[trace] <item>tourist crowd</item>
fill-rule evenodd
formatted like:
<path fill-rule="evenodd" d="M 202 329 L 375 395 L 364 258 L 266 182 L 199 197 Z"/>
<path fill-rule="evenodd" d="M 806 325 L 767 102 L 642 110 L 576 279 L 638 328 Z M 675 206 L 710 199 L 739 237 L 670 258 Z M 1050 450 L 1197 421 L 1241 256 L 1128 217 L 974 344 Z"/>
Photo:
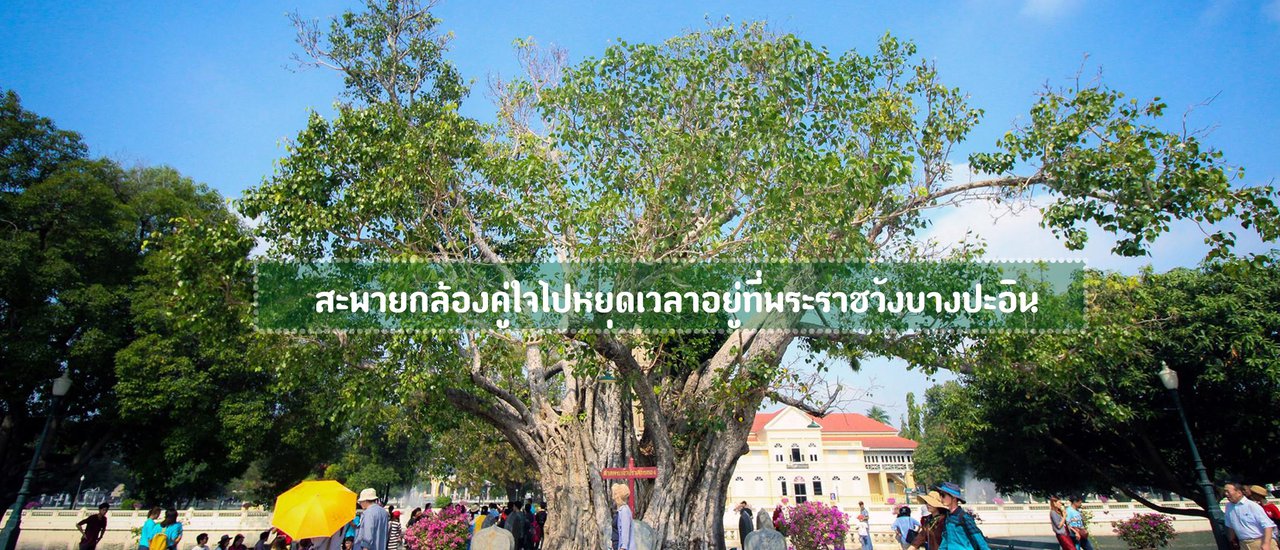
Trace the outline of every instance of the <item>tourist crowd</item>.
<path fill-rule="evenodd" d="M 406 522 L 401 522 L 402 513 L 393 506 L 384 507 L 373 488 L 360 492 L 358 503 L 360 510 L 353 521 L 337 531 L 333 536 L 295 540 L 286 533 L 274 528 L 259 533 L 252 550 L 405 550 L 405 534 L 411 526 L 428 518 L 431 512 L 431 504 L 412 510 Z M 515 541 L 515 550 L 541 550 L 544 530 L 548 516 L 545 502 L 536 503 L 527 500 L 510 502 L 504 505 L 484 505 L 470 510 L 460 504 L 449 505 L 450 510 L 468 516 L 469 537 L 485 528 L 496 525 L 510 532 Z M 157 507 L 150 510 L 139 530 L 138 550 L 179 550 L 184 538 L 183 526 L 175 509 L 165 510 Z M 101 504 L 97 513 L 78 522 L 76 526 L 81 533 L 80 550 L 95 550 L 105 534 L 109 505 Z M 250 550 L 244 534 L 222 535 L 214 546 L 209 546 L 210 534 L 201 533 L 196 536 L 194 544 L 181 550 Z"/>
<path fill-rule="evenodd" d="M 899 506 L 891 526 L 895 541 L 902 550 L 990 550 L 972 514 L 964 508 L 963 490 L 954 483 L 944 483 L 917 498 L 923 506 L 920 520 L 915 519 L 909 506 Z M 252 550 L 405 550 L 405 531 L 431 516 L 431 505 L 413 510 L 402 525 L 400 511 L 391 506 L 383 507 L 374 489 L 365 489 L 358 498 L 359 512 L 353 521 L 328 538 L 292 540 L 287 534 L 274 529 L 259 533 Z M 1280 508 L 1267 501 L 1267 489 L 1233 482 L 1224 486 L 1227 502 L 1225 512 L 1226 529 L 1231 541 L 1243 550 L 1280 550 Z M 469 537 L 490 526 L 498 526 L 512 534 L 516 550 L 541 550 L 548 516 L 545 502 L 536 503 L 529 500 L 469 509 L 459 504 L 451 504 L 448 511 L 468 517 Z M 1081 496 L 1070 497 L 1065 505 L 1057 495 L 1050 498 L 1050 526 L 1062 550 L 1093 550 L 1094 546 Z M 139 530 L 139 550 L 178 550 L 185 534 L 176 509 L 152 508 Z M 615 510 L 612 520 L 612 550 L 637 550 L 634 514 L 629 505 L 630 488 L 618 483 L 610 488 Z M 749 534 L 758 529 L 783 524 L 785 511 L 781 504 L 773 510 L 772 518 L 762 510 L 757 518 L 746 501 L 735 506 L 743 549 Z M 105 534 L 109 505 L 101 504 L 97 512 L 76 524 L 82 535 L 79 550 L 94 550 Z M 194 545 L 181 550 L 249 550 L 243 534 L 222 535 L 212 548 L 207 533 L 198 534 Z M 854 525 L 862 550 L 873 550 L 869 511 L 861 501 Z"/>

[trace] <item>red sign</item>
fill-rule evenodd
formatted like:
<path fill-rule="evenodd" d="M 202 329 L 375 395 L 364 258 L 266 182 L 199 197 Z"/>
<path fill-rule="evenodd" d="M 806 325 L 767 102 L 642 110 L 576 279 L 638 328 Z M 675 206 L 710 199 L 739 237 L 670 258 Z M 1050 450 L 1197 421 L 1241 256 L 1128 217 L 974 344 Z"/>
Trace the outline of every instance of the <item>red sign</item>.
<path fill-rule="evenodd" d="M 635 508 L 635 489 L 634 485 L 636 479 L 655 479 L 658 475 L 658 467 L 638 467 L 634 465 L 634 460 L 629 457 L 627 467 L 615 468 L 605 468 L 601 470 L 601 478 L 604 480 L 618 480 L 625 479 L 630 490 L 629 504 L 634 514 Z"/>
<path fill-rule="evenodd" d="M 606 468 L 601 471 L 601 478 L 606 480 L 629 479 L 652 479 L 657 477 L 659 470 L 655 467 L 626 467 L 622 468 Z"/>

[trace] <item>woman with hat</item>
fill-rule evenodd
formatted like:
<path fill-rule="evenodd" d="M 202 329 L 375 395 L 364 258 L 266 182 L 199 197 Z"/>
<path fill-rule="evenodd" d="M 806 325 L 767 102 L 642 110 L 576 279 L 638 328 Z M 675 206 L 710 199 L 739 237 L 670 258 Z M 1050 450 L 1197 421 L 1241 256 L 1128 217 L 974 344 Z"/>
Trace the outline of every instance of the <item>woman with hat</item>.
<path fill-rule="evenodd" d="M 1265 488 L 1257 485 L 1252 485 L 1249 490 L 1248 497 L 1260 505 L 1269 519 L 1276 524 L 1277 529 L 1273 532 L 1280 534 L 1280 509 L 1274 504 L 1268 502 L 1266 498 L 1267 492 Z"/>
<path fill-rule="evenodd" d="M 921 526 L 908 546 L 908 550 L 939 550 L 943 536 L 946 520 L 947 510 L 942 504 L 940 494 L 936 489 L 926 494 L 917 496 L 918 500 L 927 507 L 930 513 L 923 516 L 920 521 Z"/>
<path fill-rule="evenodd" d="M 978 526 L 972 516 L 960 506 L 965 503 L 962 489 L 956 484 L 948 482 L 937 487 L 940 497 L 940 501 L 948 511 L 939 550 L 991 550 Z"/>

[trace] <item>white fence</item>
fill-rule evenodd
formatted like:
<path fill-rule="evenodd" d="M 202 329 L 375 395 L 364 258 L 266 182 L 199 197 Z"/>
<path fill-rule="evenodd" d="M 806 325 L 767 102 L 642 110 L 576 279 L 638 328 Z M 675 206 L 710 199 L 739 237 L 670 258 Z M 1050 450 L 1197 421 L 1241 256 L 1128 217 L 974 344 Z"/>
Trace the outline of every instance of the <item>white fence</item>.
<path fill-rule="evenodd" d="M 978 524 L 987 537 L 1013 538 L 1053 536 L 1049 524 L 1049 503 L 1035 504 L 986 504 L 968 505 L 964 507 L 975 513 L 980 520 Z M 1093 514 L 1092 531 L 1100 535 L 1111 535 L 1111 521 L 1127 519 L 1135 514 L 1153 512 L 1137 502 L 1119 502 L 1111 501 L 1105 504 L 1097 502 L 1089 502 L 1085 508 Z M 891 544 L 893 540 L 892 524 L 896 507 L 887 505 L 866 506 L 870 514 L 873 542 Z M 1209 531 L 1210 527 L 1207 519 L 1178 515 L 1174 515 L 1174 527 L 1178 532 Z M 732 515 L 725 520 L 726 548 L 740 546 L 736 514 Z M 1192 501 L 1160 501 L 1158 505 L 1184 509 L 1199 509 Z M 852 519 L 859 514 L 856 506 L 841 508 Z M 857 548 L 855 532 L 851 529 L 849 540 L 853 548 Z M 919 519 L 919 504 L 911 506 L 914 518 Z"/>
<path fill-rule="evenodd" d="M 1048 523 L 1049 504 L 1038 504 L 981 504 L 968 506 L 980 519 L 979 526 L 988 537 L 1010 537 L 1051 536 Z M 179 518 L 184 524 L 184 547 L 194 542 L 196 534 L 210 533 L 212 546 L 221 534 L 244 534 L 249 543 L 256 541 L 257 533 L 269 529 L 272 513 L 253 510 L 187 510 L 179 512 Z M 69 543 L 78 540 L 75 523 L 95 511 L 86 508 L 78 510 L 33 509 L 22 513 L 23 547 L 51 550 L 69 547 Z M 1151 511 L 1138 503 L 1113 501 L 1105 504 L 1096 502 L 1089 503 L 1086 508 L 1093 513 L 1094 533 L 1111 534 L 1110 522 Z M 146 511 L 114 510 L 109 511 L 108 534 L 103 540 L 107 548 L 126 548 L 132 540 L 129 531 L 145 522 Z M 892 535 L 893 507 L 885 505 L 868 506 L 875 543 L 891 543 Z M 1208 520 L 1185 516 L 1173 516 L 1175 529 L 1181 532 L 1209 530 Z M 725 521 L 726 547 L 738 547 L 737 515 L 729 514 Z M 1158 502 L 1172 508 L 1195 509 L 1196 505 L 1189 501 Z M 843 508 L 853 518 L 859 512 L 856 506 Z M 918 518 L 919 505 L 912 506 L 914 517 Z M 28 545 L 28 539 L 41 542 Z"/>

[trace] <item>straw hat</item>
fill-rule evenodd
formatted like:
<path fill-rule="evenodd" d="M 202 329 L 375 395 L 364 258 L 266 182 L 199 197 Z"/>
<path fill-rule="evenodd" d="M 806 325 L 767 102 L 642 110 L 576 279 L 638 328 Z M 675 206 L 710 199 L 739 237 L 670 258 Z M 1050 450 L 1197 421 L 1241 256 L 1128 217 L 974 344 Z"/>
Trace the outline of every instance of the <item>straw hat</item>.
<path fill-rule="evenodd" d="M 941 496 L 939 492 L 935 490 L 927 492 L 927 494 L 917 495 L 917 499 L 922 503 L 935 508 L 940 508 L 944 507 L 941 501 Z"/>

